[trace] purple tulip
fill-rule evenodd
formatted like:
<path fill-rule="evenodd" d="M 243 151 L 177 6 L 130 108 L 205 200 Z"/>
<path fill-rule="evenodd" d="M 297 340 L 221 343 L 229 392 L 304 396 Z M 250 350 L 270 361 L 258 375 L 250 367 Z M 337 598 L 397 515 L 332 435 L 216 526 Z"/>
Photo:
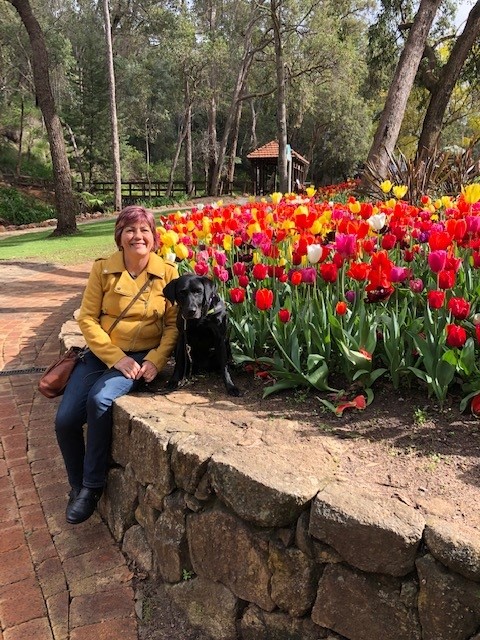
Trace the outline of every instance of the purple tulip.
<path fill-rule="evenodd" d="M 410 279 L 409 286 L 412 292 L 416 293 L 420 293 L 422 292 L 424 288 L 424 284 L 421 278 L 416 278 L 411 280 Z"/>
<path fill-rule="evenodd" d="M 355 302 L 356 296 L 356 292 L 352 290 L 349 290 L 345 292 L 345 299 L 351 304 Z"/>

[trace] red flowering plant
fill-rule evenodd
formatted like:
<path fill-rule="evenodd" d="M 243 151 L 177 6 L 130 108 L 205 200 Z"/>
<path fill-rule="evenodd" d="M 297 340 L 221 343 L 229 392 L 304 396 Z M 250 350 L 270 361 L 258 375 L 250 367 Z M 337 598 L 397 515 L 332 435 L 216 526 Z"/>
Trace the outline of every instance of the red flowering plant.
<path fill-rule="evenodd" d="M 161 255 L 177 262 L 180 272 L 191 271 L 214 278 L 229 308 L 232 351 L 237 363 L 254 363 L 268 367 L 275 381 L 265 393 L 299 385 L 327 391 L 331 372 L 342 372 L 347 385 L 354 381 L 369 389 L 380 375 L 389 377 L 396 389 L 411 381 L 412 376 L 421 380 L 442 405 L 453 382 L 460 383 L 470 399 L 480 392 L 480 377 L 475 364 L 480 358 L 479 336 L 472 319 L 479 310 L 480 288 L 478 277 L 480 266 L 480 189 L 471 184 L 455 199 L 446 197 L 433 202 L 427 197 L 417 207 L 402 200 L 406 188 L 387 185 L 396 197 L 374 202 L 361 202 L 349 195 L 342 204 L 311 188 L 305 196 L 274 194 L 270 197 L 240 205 L 213 204 L 163 216 L 158 230 Z"/>

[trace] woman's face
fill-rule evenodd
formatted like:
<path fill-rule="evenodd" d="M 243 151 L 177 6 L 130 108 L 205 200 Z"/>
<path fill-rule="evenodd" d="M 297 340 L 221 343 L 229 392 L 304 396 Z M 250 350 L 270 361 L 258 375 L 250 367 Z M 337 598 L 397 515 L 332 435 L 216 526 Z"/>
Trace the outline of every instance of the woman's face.
<path fill-rule="evenodd" d="M 154 238 L 150 227 L 146 221 L 139 220 L 137 222 L 126 225 L 123 229 L 120 238 L 120 244 L 126 256 L 137 257 L 143 257 L 147 255 L 152 251 L 154 244 Z"/>

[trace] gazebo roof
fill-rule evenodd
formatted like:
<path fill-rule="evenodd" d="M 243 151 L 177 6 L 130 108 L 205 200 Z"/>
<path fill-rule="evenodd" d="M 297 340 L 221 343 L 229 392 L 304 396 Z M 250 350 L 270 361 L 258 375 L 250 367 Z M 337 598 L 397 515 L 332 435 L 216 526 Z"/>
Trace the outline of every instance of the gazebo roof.
<path fill-rule="evenodd" d="M 278 159 L 279 151 L 279 146 L 278 141 L 273 140 L 256 149 L 246 156 L 249 159 Z M 308 160 L 292 149 L 291 152 L 293 157 L 294 157 L 306 166 L 310 164 Z"/>

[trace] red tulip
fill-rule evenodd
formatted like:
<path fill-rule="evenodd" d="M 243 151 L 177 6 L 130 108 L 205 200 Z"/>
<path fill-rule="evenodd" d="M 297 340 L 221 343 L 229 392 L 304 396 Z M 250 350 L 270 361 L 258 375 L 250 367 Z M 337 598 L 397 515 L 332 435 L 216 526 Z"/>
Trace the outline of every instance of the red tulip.
<path fill-rule="evenodd" d="M 243 303 L 245 299 L 245 290 L 241 288 L 232 288 L 229 292 L 231 302 L 236 304 Z"/>
<path fill-rule="evenodd" d="M 327 282 L 331 283 L 336 282 L 338 273 L 338 269 L 336 265 L 332 263 L 325 263 L 320 265 L 319 269 L 321 277 Z"/>
<path fill-rule="evenodd" d="M 336 314 L 342 316 L 346 314 L 348 308 L 346 302 L 342 301 L 338 301 L 336 305 Z"/>
<path fill-rule="evenodd" d="M 298 286 L 302 281 L 302 276 L 301 271 L 292 271 L 290 275 L 290 281 L 294 286 Z"/>
<path fill-rule="evenodd" d="M 455 283 L 455 272 L 452 270 L 443 270 L 438 275 L 438 284 L 439 288 L 444 290 L 449 289 L 453 287 Z"/>
<path fill-rule="evenodd" d="M 448 310 L 452 313 L 453 317 L 458 320 L 463 320 L 467 318 L 469 314 L 470 309 L 470 305 L 468 301 L 463 298 L 459 297 L 452 297 L 449 301 L 447 306 Z"/>
<path fill-rule="evenodd" d="M 284 308 L 283 308 L 279 310 L 278 315 L 279 319 L 282 323 L 286 323 L 290 320 L 291 314 L 289 310 Z"/>
<path fill-rule="evenodd" d="M 446 327 L 446 343 L 449 347 L 454 348 L 461 348 L 465 344 L 467 337 L 466 331 L 464 328 L 454 324 L 448 324 Z"/>
<path fill-rule="evenodd" d="M 432 290 L 427 293 L 427 298 L 428 304 L 431 309 L 439 309 L 444 305 L 445 295 L 444 291 Z"/>
<path fill-rule="evenodd" d="M 255 264 L 252 270 L 252 275 L 258 280 L 262 280 L 266 278 L 268 274 L 268 266 L 260 263 L 256 264 Z"/>
<path fill-rule="evenodd" d="M 271 308 L 273 304 L 274 295 L 272 290 L 267 289 L 263 288 L 265 289 L 260 289 L 256 291 L 255 296 L 255 303 L 256 307 L 260 310 L 267 310 Z"/>
<path fill-rule="evenodd" d="M 244 275 L 240 275 L 238 279 L 239 281 L 239 285 L 244 288 L 246 288 L 247 287 L 249 283 L 249 279 L 248 276 Z"/>

